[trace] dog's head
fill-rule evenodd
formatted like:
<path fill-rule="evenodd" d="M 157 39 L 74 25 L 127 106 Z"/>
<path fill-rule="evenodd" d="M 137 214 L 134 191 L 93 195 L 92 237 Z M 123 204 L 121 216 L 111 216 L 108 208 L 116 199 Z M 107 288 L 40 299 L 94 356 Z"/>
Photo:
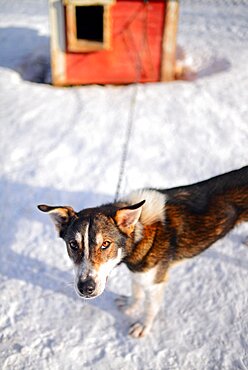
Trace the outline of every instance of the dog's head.
<path fill-rule="evenodd" d="M 114 267 L 121 262 L 130 248 L 134 238 L 134 229 L 140 217 L 142 206 L 145 202 L 145 200 L 134 205 L 128 206 L 110 204 L 95 208 L 91 208 L 76 212 L 71 207 L 63 206 L 57 206 L 39 205 L 38 208 L 42 211 L 48 213 L 51 217 L 61 238 L 65 241 L 69 257 L 73 261 L 75 273 L 75 287 L 76 291 L 81 297 L 88 298 L 92 298 L 100 295 L 103 291 L 109 274 Z"/>

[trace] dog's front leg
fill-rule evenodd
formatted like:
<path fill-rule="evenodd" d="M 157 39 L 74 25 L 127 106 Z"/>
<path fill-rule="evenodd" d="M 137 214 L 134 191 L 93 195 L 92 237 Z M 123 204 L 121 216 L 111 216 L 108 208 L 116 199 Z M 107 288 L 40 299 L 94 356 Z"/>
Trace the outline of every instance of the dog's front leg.
<path fill-rule="evenodd" d="M 129 332 L 131 336 L 136 338 L 145 336 L 150 330 L 152 326 L 154 320 L 160 308 L 162 301 L 163 301 L 164 283 L 155 284 L 145 290 L 145 297 L 144 318 L 140 321 L 136 322 L 131 325 Z"/>
<path fill-rule="evenodd" d="M 136 313 L 138 310 L 144 295 L 143 287 L 134 280 L 132 278 L 132 296 L 130 297 L 125 296 L 121 296 L 116 299 L 116 303 L 119 309 L 123 312 L 128 315 L 132 315 Z"/>

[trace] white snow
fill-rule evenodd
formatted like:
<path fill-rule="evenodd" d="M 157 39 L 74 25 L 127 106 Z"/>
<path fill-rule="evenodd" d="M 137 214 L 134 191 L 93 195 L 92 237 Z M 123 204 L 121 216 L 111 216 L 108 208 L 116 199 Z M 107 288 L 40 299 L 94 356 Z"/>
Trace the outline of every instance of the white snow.
<path fill-rule="evenodd" d="M 35 62 L 47 63 L 49 56 L 49 35 L 46 0 L 1 0 L 0 43 L 0 116 L 1 158 L 0 287 L 0 364 L 2 369 L 50 369 L 139 370 L 170 369 L 191 370 L 248 369 L 248 248 L 243 243 L 248 234 L 248 225 L 241 226 L 198 257 L 177 266 L 171 271 L 164 302 L 151 334 L 144 339 L 136 340 L 127 336 L 129 322 L 115 308 L 114 299 L 118 294 L 130 294 L 129 273 L 123 265 L 115 269 L 102 296 L 89 302 L 82 301 L 74 292 L 72 269 L 62 241 L 57 239 L 51 221 L 35 208 L 39 203 L 72 205 L 76 210 L 113 200 L 116 187 L 133 86 L 95 86 L 68 88 L 57 88 L 27 81 L 43 71 L 32 67 Z M 126 193 L 144 186 L 165 188 L 195 182 L 246 165 L 248 156 L 248 69 L 247 64 L 248 10 L 246 1 L 202 1 L 181 1 L 180 24 L 178 42 L 191 69 L 197 71 L 200 78 L 190 82 L 180 81 L 168 84 L 148 84 L 139 86 L 134 122 L 125 174 L 121 192 Z"/>

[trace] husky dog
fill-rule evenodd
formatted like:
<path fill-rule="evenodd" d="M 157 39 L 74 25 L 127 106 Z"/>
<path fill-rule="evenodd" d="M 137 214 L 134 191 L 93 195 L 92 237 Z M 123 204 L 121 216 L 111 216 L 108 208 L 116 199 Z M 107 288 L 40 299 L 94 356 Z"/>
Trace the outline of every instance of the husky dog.
<path fill-rule="evenodd" d="M 219 239 L 223 237 L 236 225 L 244 221 L 248 221 L 248 166 L 195 184 L 163 190 L 153 189 L 144 189 L 133 192 L 125 198 L 117 202 L 83 210 L 77 212 L 69 206 L 58 206 L 38 205 L 40 210 L 49 214 L 55 224 L 60 236 L 66 243 L 68 254 L 74 265 L 75 273 L 75 288 L 79 296 L 86 298 L 92 298 L 101 294 L 105 287 L 108 276 L 112 269 L 120 263 L 124 263 L 132 273 L 132 298 L 120 297 L 117 301 L 117 305 L 126 313 L 132 315 L 137 309 L 140 304 L 144 299 L 144 315 L 142 320 L 131 325 L 129 332 L 133 337 L 141 337 L 149 332 L 162 300 L 164 287 L 169 268 L 178 261 L 198 255 Z"/>

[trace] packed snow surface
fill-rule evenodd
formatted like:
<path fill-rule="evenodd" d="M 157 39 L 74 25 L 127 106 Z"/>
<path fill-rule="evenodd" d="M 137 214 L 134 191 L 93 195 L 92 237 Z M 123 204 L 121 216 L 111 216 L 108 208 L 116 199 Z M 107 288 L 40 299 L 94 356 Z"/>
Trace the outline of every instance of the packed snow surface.
<path fill-rule="evenodd" d="M 0 51 L 1 162 L 0 283 L 0 369 L 30 369 L 157 370 L 221 370 L 248 370 L 248 247 L 244 244 L 248 234 L 248 226 L 244 224 L 201 255 L 177 266 L 171 271 L 165 294 L 164 302 L 150 336 L 137 340 L 127 336 L 129 321 L 115 308 L 114 299 L 119 294 L 130 294 L 129 273 L 124 265 L 114 269 L 103 296 L 86 302 L 74 294 L 72 268 L 62 240 L 58 239 L 48 217 L 38 212 L 36 205 L 40 203 L 72 205 L 76 210 L 114 200 L 131 99 L 134 86 L 94 86 L 67 88 L 55 88 L 50 85 L 30 82 L 48 79 L 49 45 L 48 11 L 46 0 L 1 0 Z M 121 193 L 148 186 L 163 188 L 192 183 L 246 165 L 248 160 L 248 47 L 248 5 L 246 1 L 201 1 L 181 1 L 178 43 L 184 54 L 184 62 L 199 75 L 193 81 L 139 85 L 133 127 Z"/>

